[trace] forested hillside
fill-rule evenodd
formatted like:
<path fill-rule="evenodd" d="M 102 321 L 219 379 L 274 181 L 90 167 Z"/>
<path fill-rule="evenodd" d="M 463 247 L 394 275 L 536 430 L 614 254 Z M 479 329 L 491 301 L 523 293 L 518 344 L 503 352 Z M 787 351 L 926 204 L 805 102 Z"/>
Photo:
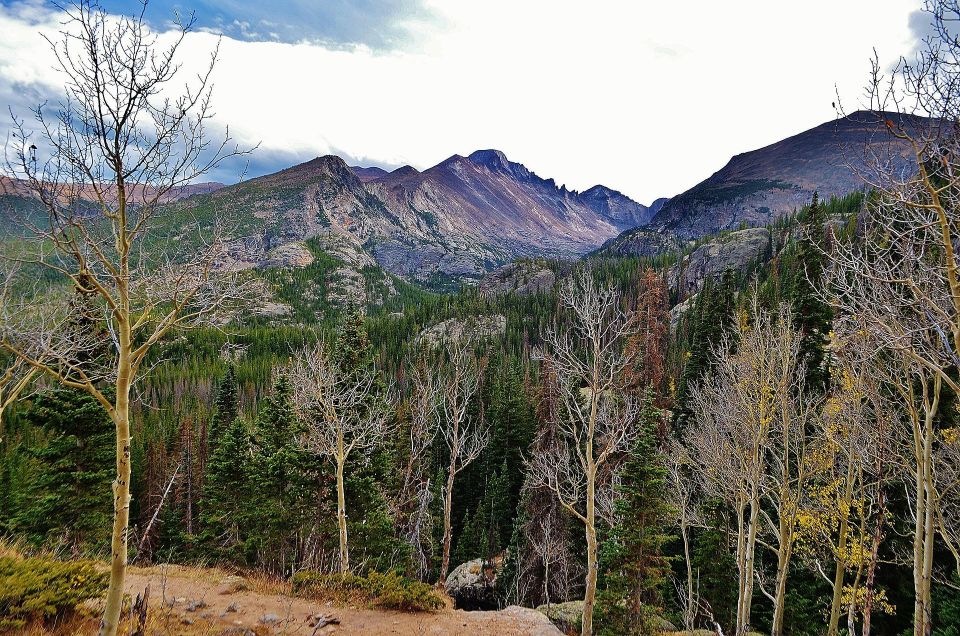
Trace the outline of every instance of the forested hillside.
<path fill-rule="evenodd" d="M 84 1 L 69 12 L 63 43 L 54 44 L 72 96 L 54 123 L 38 109 L 36 126 L 50 160 L 38 162 L 26 122 L 16 120 L 7 163 L 18 189 L 5 195 L 0 277 L 0 632 L 85 633 L 97 612 L 101 633 L 283 633 L 285 619 L 268 612 L 254 625 L 210 612 L 206 601 L 130 589 L 175 566 L 176 585 L 203 569 L 226 572 L 215 594 L 321 606 L 290 629 L 337 632 L 337 611 L 356 611 L 422 612 L 424 632 L 432 615 L 487 610 L 548 632 L 595 634 L 960 635 L 960 379 L 960 146 L 955 105 L 960 45 L 948 27 L 957 5 L 929 5 L 934 31 L 914 67 L 904 61 L 892 100 L 874 68 L 869 130 L 888 135 L 894 155 L 837 174 L 824 157 L 824 143 L 792 139 L 731 163 L 724 175 L 665 204 L 656 216 L 700 228 L 719 189 L 753 205 L 789 189 L 778 210 L 710 220 L 712 234 L 641 227 L 578 259 L 601 239 L 648 218 L 652 211 L 601 185 L 576 194 L 489 150 L 451 159 L 427 171 L 351 169 L 339 158 L 325 157 L 222 189 L 201 180 L 220 163 L 249 154 L 226 135 L 218 146 L 203 130 L 210 113 L 208 72 L 178 100 L 159 99 L 180 68 L 172 63 L 181 40 L 162 46 L 138 16 L 117 19 Z M 803 187 L 759 179 L 771 151 L 786 147 Z M 466 238 L 471 246 L 467 276 L 455 266 Z M 915 101 L 924 109 L 892 115 L 889 108 Z"/>

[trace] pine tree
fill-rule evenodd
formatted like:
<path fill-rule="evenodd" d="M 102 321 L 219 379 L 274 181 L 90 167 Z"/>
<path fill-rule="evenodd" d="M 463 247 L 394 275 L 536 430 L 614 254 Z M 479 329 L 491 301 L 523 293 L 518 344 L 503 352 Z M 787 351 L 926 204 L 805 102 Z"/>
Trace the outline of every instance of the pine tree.
<path fill-rule="evenodd" d="M 303 428 L 293 409 L 290 383 L 285 373 L 277 373 L 271 392 L 264 400 L 254 423 L 252 439 L 253 454 L 250 465 L 250 488 L 254 494 L 247 526 L 249 534 L 247 544 L 252 552 L 251 557 L 267 570 L 278 573 L 289 572 L 303 556 L 304 541 L 314 528 L 317 509 L 316 459 L 301 447 Z"/>
<path fill-rule="evenodd" d="M 239 418 L 235 418 L 221 433 L 219 441 L 208 462 L 201 504 L 201 542 L 216 554 L 235 562 L 243 561 L 243 546 L 247 530 L 245 521 L 256 506 L 250 486 L 251 438 L 246 423 Z"/>
<path fill-rule="evenodd" d="M 618 522 L 605 543 L 601 564 L 604 569 L 597 620 L 600 634 L 621 635 L 635 634 L 644 635 L 660 632 L 656 620 L 663 607 L 662 592 L 670 570 L 669 558 L 664 555 L 664 546 L 674 538 L 670 533 L 674 511 L 665 498 L 667 473 L 656 444 L 656 431 L 661 412 L 652 406 L 652 399 L 648 393 L 642 433 L 624 465 L 617 509 Z"/>
<path fill-rule="evenodd" d="M 37 544 L 62 540 L 75 552 L 105 548 L 109 533 L 112 504 L 110 492 L 114 454 L 113 443 L 113 425 L 100 404 L 91 397 L 71 389 L 56 389 L 37 395 L 24 415 L 25 423 L 49 434 L 47 442 L 27 451 L 37 464 L 37 475 L 26 492 L 19 493 L 17 509 L 13 523 L 16 530 Z"/>
<path fill-rule="evenodd" d="M 232 424 L 237 417 L 239 409 L 238 392 L 234 365 L 230 364 L 219 386 L 214 405 L 214 414 L 209 429 L 209 438 L 212 442 L 211 446 L 215 447 L 221 433 Z"/>
<path fill-rule="evenodd" d="M 821 299 L 815 286 L 822 280 L 827 258 L 824 252 L 826 212 L 815 191 L 811 204 L 807 209 L 794 252 L 794 269 L 790 287 L 789 299 L 793 308 L 795 324 L 800 334 L 800 354 L 806 368 L 807 386 L 819 391 L 825 391 L 829 378 L 829 370 L 824 361 L 825 347 L 833 316 L 832 308 Z"/>

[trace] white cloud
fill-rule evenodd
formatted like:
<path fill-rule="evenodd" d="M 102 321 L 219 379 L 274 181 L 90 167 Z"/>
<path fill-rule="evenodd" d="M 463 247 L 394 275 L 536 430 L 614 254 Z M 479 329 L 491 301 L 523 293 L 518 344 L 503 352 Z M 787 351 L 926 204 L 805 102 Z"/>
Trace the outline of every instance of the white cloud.
<path fill-rule="evenodd" d="M 812 0 L 802 4 L 762 1 L 663 3 L 606 1 L 591 2 L 491 0 L 483 2 L 431 0 L 430 7 L 441 19 L 405 25 L 418 37 L 410 50 L 327 49 L 317 45 L 224 40 L 216 80 L 216 116 L 246 143 L 261 141 L 265 150 L 305 157 L 337 150 L 368 164 L 429 166 L 450 155 L 494 146 L 542 175 L 579 190 L 601 182 L 646 202 L 657 196 L 676 194 L 720 168 L 731 155 L 762 146 L 833 118 L 834 85 L 848 104 L 856 104 L 873 46 L 886 63 L 912 47 L 909 15 L 918 8 L 915 0 Z M 38 23 L 0 7 L 0 77 L 5 82 L 53 84 L 44 43 L 35 32 L 54 25 L 50 17 Z M 201 64 L 216 38 L 208 33 L 196 33 L 185 42 L 185 58 Z"/>

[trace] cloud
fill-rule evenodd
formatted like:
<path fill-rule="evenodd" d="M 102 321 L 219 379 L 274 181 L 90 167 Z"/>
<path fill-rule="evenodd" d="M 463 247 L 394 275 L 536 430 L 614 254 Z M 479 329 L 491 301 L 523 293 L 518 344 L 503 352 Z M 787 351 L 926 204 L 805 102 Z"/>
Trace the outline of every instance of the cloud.
<path fill-rule="evenodd" d="M 182 16 L 194 15 L 199 29 L 220 33 L 236 39 L 248 41 L 311 42 L 333 48 L 361 45 L 376 50 L 400 49 L 410 43 L 410 22 L 433 20 L 433 14 L 418 0 L 289 0 L 283 2 L 270 2 L 247 0 L 152 0 L 148 7 L 148 16 L 159 29 L 177 12 Z M 101 0 L 105 9 L 115 14 L 131 11 L 131 2 L 122 0 Z"/>
<path fill-rule="evenodd" d="M 327 32 L 311 37 L 288 34 L 284 24 L 313 29 L 321 18 L 307 16 L 315 2 L 272 3 L 258 14 L 251 3 L 217 3 L 224 21 L 238 20 L 249 35 L 231 34 L 223 40 L 214 96 L 218 125 L 227 125 L 242 145 L 262 144 L 247 176 L 334 151 L 364 165 L 428 167 L 453 154 L 494 147 L 541 174 L 580 191 L 600 182 L 642 201 L 679 193 L 719 169 L 734 154 L 758 148 L 833 118 L 835 90 L 855 109 L 874 46 L 885 65 L 914 47 L 916 37 L 910 22 L 917 0 L 811 0 L 803 5 L 753 0 L 724 3 L 700 0 L 680 4 L 550 0 L 487 0 L 481 3 L 439 0 L 358 5 L 355 10 L 333 0 L 328 7 L 342 7 Z M 8 6 L 0 8 L 0 97 L 12 99 L 26 85 L 40 94 L 57 84 L 37 31 L 55 24 L 55 16 L 23 17 Z M 186 74 L 198 68 L 217 40 L 213 34 L 199 31 L 186 40 L 182 51 Z M 225 181 L 239 167 L 230 164 L 216 176 Z"/>

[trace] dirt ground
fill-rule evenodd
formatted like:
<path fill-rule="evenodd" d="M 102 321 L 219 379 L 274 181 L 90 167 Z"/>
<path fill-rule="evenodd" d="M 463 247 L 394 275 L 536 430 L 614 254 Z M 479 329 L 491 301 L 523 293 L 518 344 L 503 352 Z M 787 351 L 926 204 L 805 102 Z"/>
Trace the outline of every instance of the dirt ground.
<path fill-rule="evenodd" d="M 340 607 L 324 602 L 292 597 L 285 594 L 286 586 L 280 583 L 250 579 L 229 578 L 226 572 L 173 566 L 158 566 L 149 568 L 130 568 L 126 578 L 126 590 L 133 599 L 149 585 L 150 607 L 149 634 L 178 634 L 222 636 L 282 635 L 307 636 L 360 634 L 417 636 L 446 635 L 556 636 L 561 633 L 544 617 L 534 610 L 514 606 L 501 611 L 471 612 L 449 609 L 428 613 L 405 613 L 356 607 Z M 336 619 L 338 623 L 315 627 L 317 617 Z"/>

